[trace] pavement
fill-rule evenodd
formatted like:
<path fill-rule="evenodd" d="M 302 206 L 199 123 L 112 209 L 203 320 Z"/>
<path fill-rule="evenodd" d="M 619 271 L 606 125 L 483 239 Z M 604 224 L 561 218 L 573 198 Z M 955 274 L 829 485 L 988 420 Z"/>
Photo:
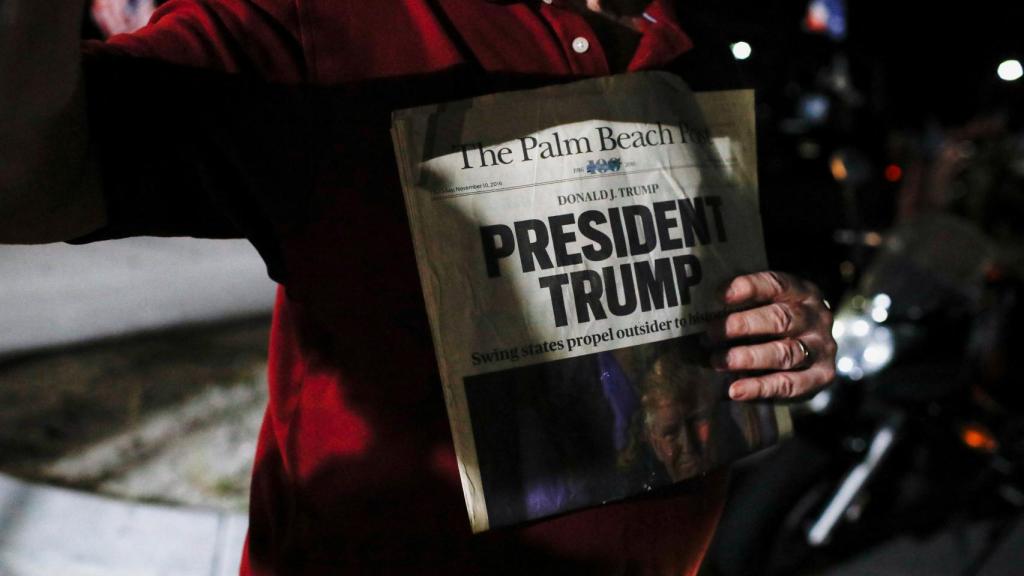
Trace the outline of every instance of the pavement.
<path fill-rule="evenodd" d="M 28 481 L 0 472 L 0 576 L 217 576 L 237 574 L 247 525 L 245 505 L 256 438 L 266 400 L 265 365 L 266 320 L 216 330 L 230 319 L 266 317 L 272 308 L 276 288 L 254 248 L 244 241 L 140 238 L 88 245 L 0 246 L 0 420 L 8 429 L 0 431 L 6 469 L 44 482 Z"/>
<path fill-rule="evenodd" d="M 242 513 L 156 505 L 110 498 L 82 492 L 27 483 L 0 474 L 0 574 L 7 576 L 237 576 L 247 525 L 246 515 Z"/>
<path fill-rule="evenodd" d="M 0 356 L 190 323 L 214 321 L 269 312 L 272 308 L 276 286 L 267 276 L 265 266 L 253 247 L 247 241 L 144 237 L 78 246 L 55 244 L 36 246 L 0 246 Z"/>

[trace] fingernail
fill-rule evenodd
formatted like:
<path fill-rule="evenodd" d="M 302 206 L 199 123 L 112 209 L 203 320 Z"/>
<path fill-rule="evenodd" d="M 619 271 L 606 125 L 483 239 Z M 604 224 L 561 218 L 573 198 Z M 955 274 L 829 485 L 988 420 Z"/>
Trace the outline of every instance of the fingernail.
<path fill-rule="evenodd" d="M 745 397 L 745 391 L 743 386 L 734 384 L 729 387 L 729 395 L 731 399 L 736 400 L 743 400 Z"/>
<path fill-rule="evenodd" d="M 727 302 L 736 296 L 736 288 L 731 284 L 726 287 L 726 289 L 722 295 L 722 299 Z"/>

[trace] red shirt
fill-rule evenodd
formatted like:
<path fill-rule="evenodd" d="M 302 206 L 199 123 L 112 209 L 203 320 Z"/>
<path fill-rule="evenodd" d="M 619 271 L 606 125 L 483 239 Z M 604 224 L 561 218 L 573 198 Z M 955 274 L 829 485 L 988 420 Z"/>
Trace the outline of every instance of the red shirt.
<path fill-rule="evenodd" d="M 305 139 L 290 130 L 270 144 L 273 124 L 289 124 L 288 112 L 251 112 L 253 143 L 232 115 L 245 106 L 246 90 L 234 91 L 238 104 L 218 105 L 215 96 L 177 85 L 140 89 L 145 73 L 130 65 L 128 71 L 87 73 L 90 99 L 110 196 L 111 224 L 104 237 L 141 233 L 220 235 L 226 226 L 250 236 L 285 289 L 279 293 L 271 336 L 269 403 L 257 450 L 243 574 L 389 574 L 474 573 L 695 574 L 724 499 L 721 477 L 696 482 L 689 490 L 586 510 L 518 528 L 474 536 L 470 534 L 387 127 L 387 111 L 355 98 L 333 122 L 347 137 L 331 141 L 315 164 L 304 164 Z M 401 2 L 326 0 L 174 0 L 163 6 L 145 30 L 86 47 L 93 61 L 123 54 L 289 84 L 355 86 L 349 94 L 374 94 L 367 81 L 391 79 L 406 102 L 435 98 L 427 86 L 431 77 L 457 84 L 474 71 L 507 75 L 569 77 L 610 73 L 600 42 L 584 18 L 554 2 L 491 3 L 478 0 L 408 0 Z M 645 31 L 629 69 L 664 67 L 691 47 L 668 5 L 658 1 L 647 12 Z M 150 101 L 140 108 L 153 125 L 105 128 L 133 98 Z M 111 165 L 143 163 L 128 176 Z M 572 48 L 578 37 L 588 40 L 584 52 Z M 227 214 L 225 223 L 208 214 L 219 209 Z"/>

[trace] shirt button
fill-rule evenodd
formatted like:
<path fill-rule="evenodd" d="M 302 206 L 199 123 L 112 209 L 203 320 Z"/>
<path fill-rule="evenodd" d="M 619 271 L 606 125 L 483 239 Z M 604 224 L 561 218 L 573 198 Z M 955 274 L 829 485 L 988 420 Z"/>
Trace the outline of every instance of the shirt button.
<path fill-rule="evenodd" d="M 589 42 L 586 38 L 582 37 L 576 37 L 572 42 L 572 48 L 576 53 L 581 54 L 585 53 L 589 48 Z"/>

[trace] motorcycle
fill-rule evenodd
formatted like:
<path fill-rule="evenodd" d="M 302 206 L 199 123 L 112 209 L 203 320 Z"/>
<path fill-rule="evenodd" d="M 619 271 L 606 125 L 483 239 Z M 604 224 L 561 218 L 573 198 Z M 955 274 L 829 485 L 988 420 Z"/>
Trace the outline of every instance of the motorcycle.
<path fill-rule="evenodd" d="M 898 534 L 925 535 L 983 519 L 987 528 L 983 546 L 964 555 L 964 563 L 950 573 L 977 574 L 1024 507 L 1024 420 L 1021 416 L 1020 392 L 1008 382 L 1013 349 L 1006 344 L 1010 327 L 1019 317 L 1021 287 L 995 265 L 999 258 L 988 238 L 969 222 L 945 214 L 914 218 L 885 235 L 856 286 L 836 309 L 833 333 L 838 345 L 836 384 L 793 408 L 795 437 L 736 468 L 730 499 L 706 563 L 719 576 L 796 574 L 833 563 Z"/>

